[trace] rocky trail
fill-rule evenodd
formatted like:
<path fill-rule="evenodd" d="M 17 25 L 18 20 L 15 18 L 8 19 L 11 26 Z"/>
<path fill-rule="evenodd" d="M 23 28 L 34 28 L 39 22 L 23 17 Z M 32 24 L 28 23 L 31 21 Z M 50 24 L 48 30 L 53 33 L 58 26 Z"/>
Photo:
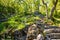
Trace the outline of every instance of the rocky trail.
<path fill-rule="evenodd" d="M 36 20 L 34 24 L 28 25 L 24 28 L 20 30 L 17 30 L 12 33 L 8 32 L 1 35 L 0 35 L 0 40 L 5 40 L 6 39 L 6 40 L 26 40 L 27 37 L 27 35 L 30 35 L 29 33 L 36 34 L 36 36 L 34 37 L 35 38 L 34 40 L 36 40 L 36 38 L 40 31 L 39 31 L 40 29 L 43 30 L 43 32 L 45 32 L 46 34 L 45 36 L 46 36 L 52 40 L 60 40 L 60 28 L 56 26 L 53 26 L 43 23 L 45 21 L 43 20 L 44 16 L 41 15 L 36 13 L 36 12 L 35 15 L 40 16 L 41 17 L 41 20 L 37 20 L 37 21 Z M 32 39 L 33 39 L 33 36 Z M 33 27 L 34 26 L 34 27 Z M 39 29 L 39 30 L 38 30 Z M 31 37 L 31 36 L 30 36 Z"/>
<path fill-rule="evenodd" d="M 11 34 L 6 33 L 1 36 L 0 35 L 0 40 L 2 40 L 6 38 L 8 40 L 26 40 L 26 38 L 28 31 L 30 27 L 29 28 L 30 24 L 29 26 L 24 28 L 25 29 L 20 30 L 16 30 L 15 32 L 10 35 Z M 35 24 L 40 27 L 45 26 L 44 29 L 45 34 L 46 32 L 46 36 L 51 38 L 51 40 L 60 40 L 60 28 L 55 26 L 50 26 L 40 23 L 42 24 L 37 23 L 39 24 Z M 36 31 L 35 28 L 34 30 Z M 32 26 L 32 25 L 31 24 L 31 26 Z M 32 30 L 31 29 L 31 31 L 32 31 Z"/>

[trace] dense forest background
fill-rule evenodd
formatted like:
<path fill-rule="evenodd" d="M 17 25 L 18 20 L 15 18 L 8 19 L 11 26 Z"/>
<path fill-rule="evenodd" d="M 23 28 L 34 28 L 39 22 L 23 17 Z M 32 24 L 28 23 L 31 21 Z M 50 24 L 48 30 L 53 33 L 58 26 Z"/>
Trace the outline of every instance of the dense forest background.
<path fill-rule="evenodd" d="M 14 29 L 18 29 L 18 30 L 23 28 L 27 25 L 29 25 L 33 23 L 37 20 L 43 19 L 44 21 L 44 23 L 46 23 L 54 26 L 54 25 L 59 27 L 60 25 L 60 0 L 0 0 L 0 34 L 12 28 Z M 44 17 L 45 18 L 43 18 L 43 17 Z"/>

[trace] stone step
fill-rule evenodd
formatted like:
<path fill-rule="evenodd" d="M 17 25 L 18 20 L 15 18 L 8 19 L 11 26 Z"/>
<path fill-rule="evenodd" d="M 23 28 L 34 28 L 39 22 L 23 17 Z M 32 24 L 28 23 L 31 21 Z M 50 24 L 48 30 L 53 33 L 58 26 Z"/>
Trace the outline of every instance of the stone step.
<path fill-rule="evenodd" d="M 50 39 L 53 40 L 60 40 L 60 39 Z"/>
<path fill-rule="evenodd" d="M 60 33 L 51 33 L 49 34 L 46 35 L 51 37 L 50 38 L 56 39 L 60 39 Z"/>
<path fill-rule="evenodd" d="M 43 28 L 47 29 L 56 28 L 60 28 L 60 27 L 54 26 L 46 26 Z"/>
<path fill-rule="evenodd" d="M 60 33 L 60 28 L 53 28 L 49 29 L 45 29 L 44 32 L 49 33 Z"/>

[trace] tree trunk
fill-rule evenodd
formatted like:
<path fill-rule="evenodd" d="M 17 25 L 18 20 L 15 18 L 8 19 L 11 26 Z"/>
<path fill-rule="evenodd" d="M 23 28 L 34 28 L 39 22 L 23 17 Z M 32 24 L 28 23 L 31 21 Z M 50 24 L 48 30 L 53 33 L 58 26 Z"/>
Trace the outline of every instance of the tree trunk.
<path fill-rule="evenodd" d="M 42 3 L 45 5 L 46 9 L 46 18 L 48 19 L 49 18 L 48 15 L 48 8 L 47 3 L 44 2 L 44 0 L 42 0 Z"/>
<path fill-rule="evenodd" d="M 54 5 L 51 10 L 50 13 L 50 19 L 53 20 L 53 13 L 56 8 L 56 6 L 58 2 L 58 0 L 57 0 L 52 4 Z"/>

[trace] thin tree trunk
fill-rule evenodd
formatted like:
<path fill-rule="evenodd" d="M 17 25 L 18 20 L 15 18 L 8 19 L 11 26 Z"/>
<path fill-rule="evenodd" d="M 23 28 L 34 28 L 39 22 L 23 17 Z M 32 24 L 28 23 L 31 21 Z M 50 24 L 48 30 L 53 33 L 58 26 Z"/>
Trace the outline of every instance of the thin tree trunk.
<path fill-rule="evenodd" d="M 48 20 L 48 8 L 47 3 L 44 2 L 44 0 L 42 0 L 42 2 L 46 7 L 46 17 Z"/>
<path fill-rule="evenodd" d="M 37 9 L 39 13 L 40 2 L 40 0 L 38 0 L 38 8 Z"/>
<path fill-rule="evenodd" d="M 58 0 L 57 0 L 53 3 L 54 5 L 51 10 L 50 13 L 50 18 L 52 21 L 53 17 L 53 13 L 56 8 L 56 6 L 58 2 Z"/>

